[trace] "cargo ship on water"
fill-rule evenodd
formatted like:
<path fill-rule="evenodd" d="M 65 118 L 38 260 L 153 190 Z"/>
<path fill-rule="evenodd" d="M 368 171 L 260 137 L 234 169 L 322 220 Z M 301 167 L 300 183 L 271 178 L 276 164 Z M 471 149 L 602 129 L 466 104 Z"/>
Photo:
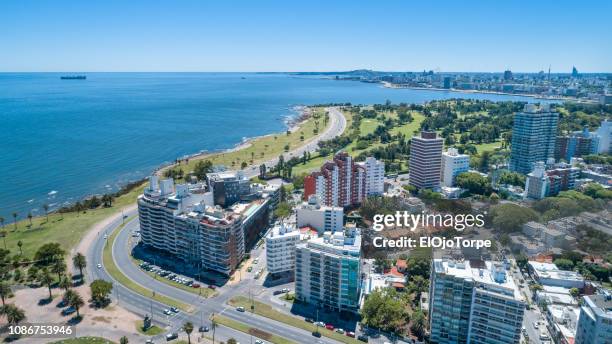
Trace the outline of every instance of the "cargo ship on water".
<path fill-rule="evenodd" d="M 85 80 L 86 78 L 86 76 L 84 75 L 70 75 L 66 76 L 61 76 L 60 78 L 63 80 Z"/>

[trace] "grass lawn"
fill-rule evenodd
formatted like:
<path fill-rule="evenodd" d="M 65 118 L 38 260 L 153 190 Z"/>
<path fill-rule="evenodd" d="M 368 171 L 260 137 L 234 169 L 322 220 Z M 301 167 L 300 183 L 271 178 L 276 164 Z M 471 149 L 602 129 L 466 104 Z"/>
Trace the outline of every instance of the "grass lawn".
<path fill-rule="evenodd" d="M 289 144 L 289 150 L 292 150 L 306 143 L 326 130 L 329 125 L 324 123 L 325 112 L 324 108 L 313 108 L 313 115 L 304 122 L 299 129 L 287 135 L 286 132 L 273 134 L 258 138 L 250 142 L 248 147 L 235 151 L 225 153 L 221 153 L 190 160 L 188 164 L 181 164 L 180 168 L 182 168 L 185 172 L 189 172 L 193 170 L 198 160 L 209 160 L 215 165 L 224 165 L 228 168 L 233 169 L 239 169 L 242 163 L 245 162 L 250 165 L 259 163 L 277 157 L 285 152 L 285 146 Z M 318 122 L 318 131 L 315 135 L 316 122 Z M 319 116 L 318 120 L 315 116 Z"/>
<path fill-rule="evenodd" d="M 54 342 L 51 342 L 51 344 L 114 344 L 116 343 L 112 341 L 104 338 L 98 337 L 80 337 L 76 338 L 66 339 Z"/>
<path fill-rule="evenodd" d="M 377 119 L 369 118 L 362 118 L 360 124 L 360 132 L 361 136 L 365 136 L 374 132 L 377 127 L 382 124 Z"/>
<path fill-rule="evenodd" d="M 37 249 L 43 244 L 51 242 L 56 242 L 60 243 L 67 253 L 76 245 L 77 245 L 88 230 L 96 223 L 112 215 L 117 212 L 122 208 L 135 202 L 138 195 L 142 193 L 144 185 L 136 188 L 130 192 L 115 199 L 111 208 L 100 208 L 79 213 L 55 214 L 49 214 L 49 222 L 45 216 L 33 218 L 31 227 L 27 219 L 18 222 L 16 232 L 13 223 L 9 223 L 9 219 L 5 219 L 5 230 L 7 231 L 6 246 L 12 253 L 18 253 L 19 249 L 17 244 L 20 240 L 23 244 L 22 248 L 24 257 L 32 258 Z M 26 214 L 20 214 L 21 218 Z M 0 245 L 4 244 L 0 240 Z"/>
<path fill-rule="evenodd" d="M 255 306 L 254 313 L 271 319 L 280 322 L 311 332 L 315 329 L 314 325 L 307 322 L 300 318 L 288 315 L 273 309 L 270 305 L 258 301 L 254 301 Z M 332 331 L 323 328 L 319 328 L 319 332 L 324 336 L 347 344 L 356 344 L 361 342 L 354 338 Z M 251 302 L 247 297 L 239 296 L 231 299 L 228 303 L 235 307 L 241 306 L 250 311 Z"/>
<path fill-rule="evenodd" d="M 103 259 L 104 267 L 111 276 L 120 283 L 131 290 L 146 297 L 152 298 L 157 301 L 170 306 L 176 307 L 184 311 L 188 312 L 192 311 L 192 307 L 176 300 L 152 291 L 133 281 L 123 274 L 116 265 L 112 257 L 112 246 L 117 235 L 124 225 L 122 225 L 113 232 L 109 237 L 103 251 Z M 127 224 L 130 221 L 126 221 Z"/>
<path fill-rule="evenodd" d="M 411 114 L 413 118 L 412 122 L 396 127 L 390 130 L 391 135 L 395 135 L 401 133 L 405 135 L 407 139 L 411 138 L 414 134 L 414 130 L 419 130 L 421 124 L 425 118 L 420 112 L 412 111 Z"/>
<path fill-rule="evenodd" d="M 497 148 L 500 148 L 502 144 L 500 141 L 496 141 L 496 142 L 489 143 L 477 144 L 475 146 L 477 150 L 478 153 L 481 153 L 485 151 L 492 151 Z"/>
<path fill-rule="evenodd" d="M 144 322 L 141 320 L 137 321 L 136 320 L 135 327 L 136 325 L 136 330 L 141 334 L 149 336 L 153 336 L 158 335 L 164 332 L 164 330 L 154 325 L 153 325 L 146 331 L 143 330 L 143 326 Z"/>
<path fill-rule="evenodd" d="M 226 317 L 222 315 L 215 315 L 213 320 L 217 322 L 216 323 L 233 329 L 256 337 L 272 343 L 279 344 L 287 344 L 294 343 L 286 338 L 263 331 L 249 326 L 245 324 Z"/>

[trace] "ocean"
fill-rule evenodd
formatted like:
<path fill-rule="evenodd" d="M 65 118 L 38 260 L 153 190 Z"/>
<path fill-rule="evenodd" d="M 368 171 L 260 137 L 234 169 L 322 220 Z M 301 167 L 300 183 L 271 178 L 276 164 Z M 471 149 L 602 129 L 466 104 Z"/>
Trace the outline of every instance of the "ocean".
<path fill-rule="evenodd" d="M 17 211 L 23 219 L 30 210 L 34 215 L 43 213 L 42 204 L 50 204 L 52 209 L 90 195 L 114 191 L 126 183 L 147 176 L 156 168 L 177 158 L 203 151 L 213 151 L 231 148 L 246 138 L 282 131 L 286 128 L 286 119 L 296 115 L 295 106 L 335 102 L 350 102 L 356 104 L 382 103 L 389 99 L 393 102 L 420 103 L 434 99 L 463 98 L 502 100 L 540 101 L 529 97 L 487 94 L 473 94 L 444 91 L 385 88 L 376 84 L 279 74 L 231 73 L 86 73 L 87 80 L 60 80 L 61 75 L 82 73 L 0 73 L 0 214 L 9 222 L 12 211 Z"/>

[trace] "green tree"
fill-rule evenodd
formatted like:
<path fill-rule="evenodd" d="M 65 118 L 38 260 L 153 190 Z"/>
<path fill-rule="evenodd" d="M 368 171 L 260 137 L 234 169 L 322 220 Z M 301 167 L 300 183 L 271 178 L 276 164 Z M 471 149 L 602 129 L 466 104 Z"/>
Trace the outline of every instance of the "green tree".
<path fill-rule="evenodd" d="M 61 247 L 60 243 L 48 243 L 41 246 L 36 252 L 34 256 L 34 260 L 38 266 L 49 266 L 59 260 L 63 259 L 65 252 Z"/>
<path fill-rule="evenodd" d="M 478 173 L 472 172 L 465 172 L 460 174 L 456 178 L 456 184 L 460 187 L 468 190 L 471 194 L 487 195 L 491 193 L 491 184 L 488 178 L 483 176 Z"/>
<path fill-rule="evenodd" d="M 229 338 L 227 342 L 227 344 L 236 344 L 239 343 L 235 340 L 237 339 L 231 338 Z"/>
<path fill-rule="evenodd" d="M 569 291 L 571 296 L 575 298 L 577 298 L 580 294 L 580 292 L 578 288 L 571 288 Z"/>
<path fill-rule="evenodd" d="M 561 258 L 557 258 L 559 259 L 555 259 L 553 262 L 559 269 L 563 270 L 570 271 L 574 268 L 574 264 L 572 260 Z"/>
<path fill-rule="evenodd" d="M 68 297 L 67 301 L 70 306 L 75 308 L 77 315 L 77 317 L 80 317 L 79 309 L 85 304 L 83 299 L 78 293 L 73 291 L 73 293 Z M 65 293 L 68 293 L 73 290 L 70 290 Z"/>
<path fill-rule="evenodd" d="M 14 221 L 14 229 L 16 232 L 17 228 L 17 222 L 18 214 L 17 212 L 13 212 L 12 214 Z"/>
<path fill-rule="evenodd" d="M 190 336 L 193 331 L 194 327 L 193 323 L 192 323 L 188 321 L 183 325 L 183 329 L 186 333 L 188 336 L 188 344 L 191 344 L 190 337 Z"/>
<path fill-rule="evenodd" d="M 593 198 L 610 199 L 612 198 L 612 191 L 606 189 L 602 186 L 596 183 L 591 183 L 587 185 L 586 185 L 584 189 L 584 193 L 589 196 Z"/>
<path fill-rule="evenodd" d="M 8 237 L 8 232 L 6 230 L 2 230 L 0 231 L 0 235 L 3 239 L 4 247 L 5 251 L 7 249 L 6 240 L 7 235 Z"/>
<path fill-rule="evenodd" d="M 279 203 L 274 213 L 277 218 L 281 219 L 281 221 L 282 221 L 291 215 L 291 206 L 286 202 L 283 202 Z"/>
<path fill-rule="evenodd" d="M 58 281 L 61 281 L 63 274 L 67 271 L 67 267 L 65 262 L 63 260 L 59 259 L 58 258 L 51 266 L 51 272 L 56 273 Z"/>
<path fill-rule="evenodd" d="M 65 275 L 60 278 L 58 285 L 61 288 L 67 291 L 71 286 L 72 288 L 72 277 L 69 275 Z"/>
<path fill-rule="evenodd" d="M 43 208 L 45 213 L 46 218 L 46 222 L 50 221 L 49 220 L 48 216 L 49 206 L 48 204 L 43 204 Z"/>
<path fill-rule="evenodd" d="M 120 344 L 128 344 L 129 342 L 128 338 L 126 336 L 122 336 L 120 339 Z"/>
<path fill-rule="evenodd" d="M 1 282 L 0 283 L 0 296 L 2 303 L 3 306 L 5 306 L 5 299 L 9 297 L 12 293 L 11 288 L 9 284 L 3 281 Z"/>
<path fill-rule="evenodd" d="M 419 309 L 418 309 L 412 313 L 411 320 L 410 329 L 414 335 L 415 335 L 420 339 L 418 340 L 422 340 L 425 332 L 425 324 L 426 322 L 424 312 Z"/>
<path fill-rule="evenodd" d="M 20 239 L 17 243 L 17 245 L 20 251 L 20 256 L 24 255 L 23 254 L 22 248 L 23 244 L 23 243 Z"/>
<path fill-rule="evenodd" d="M 494 227 L 498 228 L 507 233 L 512 232 L 519 231 L 522 225 L 530 221 L 534 221 L 538 219 L 538 216 L 536 212 L 529 208 L 520 206 L 515 204 L 507 203 L 509 204 L 503 204 L 497 205 L 491 208 L 490 217 L 491 215 Z"/>
<path fill-rule="evenodd" d="M 12 304 L 8 304 L 2 307 L 2 312 L 6 317 L 9 324 L 15 325 L 25 320 L 26 318 L 25 312 L 23 310 Z"/>
<path fill-rule="evenodd" d="M 81 280 L 85 279 L 84 278 L 83 271 L 86 267 L 87 266 L 86 257 L 78 251 L 73 258 L 73 263 L 74 267 L 78 269 Z"/>
<path fill-rule="evenodd" d="M 213 163 L 209 160 L 199 160 L 196 164 L 194 168 L 194 175 L 199 179 L 197 180 L 205 181 L 206 179 L 206 175 L 212 171 Z"/>
<path fill-rule="evenodd" d="M 29 225 L 31 228 L 32 224 L 32 220 L 33 216 L 31 212 L 28 212 L 27 216 L 29 221 Z"/>
<path fill-rule="evenodd" d="M 369 295 L 365 301 L 361 311 L 362 322 L 368 326 L 374 327 L 385 331 L 389 331 L 393 332 L 397 331 L 405 325 L 409 318 L 403 298 L 399 297 L 396 291 L 390 287 L 383 289 L 377 289 Z"/>
<path fill-rule="evenodd" d="M 99 279 L 94 281 L 90 284 L 90 288 L 93 302 L 98 306 L 100 306 L 106 303 L 111 292 L 113 287 L 112 283 L 104 280 Z"/>
<path fill-rule="evenodd" d="M 54 279 L 46 268 L 43 268 L 40 272 L 38 278 L 39 283 L 43 285 L 47 286 L 49 294 L 49 299 L 52 299 L 52 292 L 51 287 L 54 281 Z"/>

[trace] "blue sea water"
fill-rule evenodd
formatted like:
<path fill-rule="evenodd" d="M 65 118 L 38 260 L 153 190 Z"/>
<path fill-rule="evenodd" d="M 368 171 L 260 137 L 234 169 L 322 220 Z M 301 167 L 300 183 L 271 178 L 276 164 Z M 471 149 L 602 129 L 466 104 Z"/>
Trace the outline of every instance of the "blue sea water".
<path fill-rule="evenodd" d="M 8 219 L 13 210 L 19 212 L 22 219 L 30 210 L 35 214 L 42 213 L 41 205 L 47 203 L 56 207 L 65 202 L 74 202 L 84 196 L 114 190 L 127 182 L 144 177 L 157 167 L 176 158 L 204 150 L 211 151 L 230 148 L 246 138 L 281 131 L 285 128 L 284 118 L 295 115 L 294 106 L 334 102 L 349 102 L 360 104 L 382 103 L 388 99 L 394 102 L 420 103 L 434 99 L 457 98 L 538 101 L 527 97 L 405 89 L 388 89 L 375 84 L 276 74 L 200 73 L 87 73 L 87 80 L 60 80 L 61 73 L 0 73 L 0 215 Z"/>

